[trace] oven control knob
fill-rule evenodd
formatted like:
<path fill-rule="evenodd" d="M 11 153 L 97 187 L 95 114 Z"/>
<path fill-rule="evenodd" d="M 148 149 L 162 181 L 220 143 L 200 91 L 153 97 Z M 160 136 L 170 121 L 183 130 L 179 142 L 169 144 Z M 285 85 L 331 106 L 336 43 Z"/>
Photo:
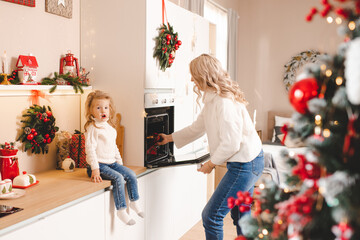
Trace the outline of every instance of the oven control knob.
<path fill-rule="evenodd" d="M 164 99 L 163 98 L 162 103 L 166 103 L 167 101 L 168 100 Z"/>
<path fill-rule="evenodd" d="M 152 104 L 158 104 L 158 99 L 154 99 L 152 102 L 154 103 Z"/>
<path fill-rule="evenodd" d="M 174 98 L 171 98 L 170 101 L 172 103 L 174 103 Z"/>

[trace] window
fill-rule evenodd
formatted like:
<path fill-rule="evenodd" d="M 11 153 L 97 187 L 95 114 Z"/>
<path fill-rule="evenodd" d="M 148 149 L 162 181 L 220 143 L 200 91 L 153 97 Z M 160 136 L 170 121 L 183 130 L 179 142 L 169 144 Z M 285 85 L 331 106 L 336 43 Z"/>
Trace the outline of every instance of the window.
<path fill-rule="evenodd" d="M 228 37 L 227 10 L 215 3 L 211 1 L 207 0 L 204 5 L 204 18 L 205 18 L 210 22 L 216 25 L 216 58 L 221 62 L 224 69 L 226 70 L 227 68 L 227 53 Z"/>

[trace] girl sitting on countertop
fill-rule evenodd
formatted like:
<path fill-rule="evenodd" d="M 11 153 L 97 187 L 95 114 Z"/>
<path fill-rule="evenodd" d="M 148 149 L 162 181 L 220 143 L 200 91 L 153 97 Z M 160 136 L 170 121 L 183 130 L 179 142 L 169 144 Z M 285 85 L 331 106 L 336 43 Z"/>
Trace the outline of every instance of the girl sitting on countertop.
<path fill-rule="evenodd" d="M 132 225 L 136 223 L 126 212 L 127 207 L 125 197 L 125 183 L 126 183 L 128 194 L 130 201 L 130 206 L 140 217 L 144 218 L 144 213 L 140 208 L 138 202 L 139 198 L 137 182 L 137 178 L 134 172 L 130 169 L 124 166 L 121 156 L 116 144 L 117 133 L 114 127 L 113 118 L 115 114 L 114 104 L 112 99 L 107 93 L 97 90 L 88 95 L 85 106 L 86 115 L 85 132 L 85 144 L 86 160 L 89 165 L 88 170 L 88 174 L 95 183 L 103 180 L 111 180 L 113 187 L 113 194 L 117 215 L 122 221 L 128 225 Z"/>

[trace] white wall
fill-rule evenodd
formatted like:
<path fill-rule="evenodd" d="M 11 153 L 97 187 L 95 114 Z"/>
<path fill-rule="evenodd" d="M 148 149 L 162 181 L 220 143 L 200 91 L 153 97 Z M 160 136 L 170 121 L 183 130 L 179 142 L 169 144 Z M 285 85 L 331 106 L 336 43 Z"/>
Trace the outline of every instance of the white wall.
<path fill-rule="evenodd" d="M 144 130 L 144 89 L 145 67 L 145 37 L 146 33 L 145 28 L 145 0 L 122 1 L 116 0 L 108 0 L 105 5 L 103 1 L 93 0 L 83 0 L 81 3 L 81 53 L 82 63 L 91 69 L 94 88 L 108 92 L 114 100 L 117 112 L 122 113 L 122 124 L 125 128 L 124 155 L 124 164 L 128 165 L 143 166 L 144 158 L 143 152 L 144 146 L 143 138 Z"/>
<path fill-rule="evenodd" d="M 322 7 L 319 0 L 300 1 L 296 0 L 211 0 L 226 9 L 231 8 L 235 10 L 239 15 L 238 34 L 238 80 L 246 98 L 249 102 L 248 111 L 252 115 L 255 108 L 257 111 L 257 129 L 263 129 L 263 138 L 266 138 L 267 130 L 267 112 L 270 110 L 276 110 L 283 111 L 292 110 L 283 82 L 284 65 L 295 55 L 305 50 L 313 49 L 321 52 L 334 53 L 341 40 L 337 35 L 337 28 L 336 24 L 328 25 L 325 20 L 318 15 L 309 23 L 305 21 L 305 17 L 313 6 L 318 7 L 321 11 Z M 183 7 L 186 0 L 171 0 Z"/>
<path fill-rule="evenodd" d="M 292 110 L 285 87 L 283 83 L 284 65 L 295 55 L 305 50 L 313 49 L 322 52 L 334 53 L 337 49 L 340 39 L 337 35 L 335 24 L 330 25 L 317 15 L 312 23 L 305 22 L 305 17 L 309 12 L 311 7 L 320 5 L 319 1 L 315 0 L 306 1 L 286 0 L 242 0 L 240 5 L 239 14 L 239 49 L 238 54 L 239 58 L 238 73 L 240 85 L 246 95 L 247 99 L 250 103 L 248 108 L 252 115 L 253 109 L 257 109 L 257 128 L 263 130 L 263 134 L 266 135 L 267 113 L 270 110 Z"/>
<path fill-rule="evenodd" d="M 38 77 L 42 78 L 47 76 L 55 71 L 59 72 L 59 68 L 60 58 L 69 50 L 76 55 L 74 56 L 79 58 L 80 50 L 80 2 L 75 0 L 73 3 L 73 14 L 71 19 L 52 14 L 45 12 L 45 1 L 36 1 L 36 7 L 29 7 L 4 1 L 0 1 L 0 24 L 2 33 L 0 39 L 0 57 L 6 50 L 9 61 L 11 57 L 11 68 L 15 69 L 16 62 L 19 55 L 26 55 L 31 52 L 37 59 L 39 65 L 38 72 Z"/>
<path fill-rule="evenodd" d="M 79 1 L 73 1 L 73 18 L 69 19 L 45 12 L 45 1 L 36 1 L 36 6 L 34 8 L 2 1 L 0 1 L 0 24 L 2 32 L 0 39 L 0 57 L 6 49 L 11 69 L 15 69 L 15 67 L 18 55 L 32 53 L 37 59 L 39 65 L 38 72 L 39 79 L 43 78 L 56 71 L 59 72 L 59 65 L 61 56 L 71 50 L 78 58 L 80 53 L 80 5 Z M 30 106 L 28 99 L 29 90 L 21 91 L 0 90 L 0 104 L 1 108 L 0 129 L 0 143 L 7 141 L 14 141 L 18 135 L 21 126 L 20 121 L 23 111 Z M 50 98 L 50 102 L 43 100 L 40 101 L 40 105 L 49 105 L 53 110 L 56 121 L 56 125 L 60 127 L 60 130 L 67 130 L 72 132 L 76 129 L 80 129 L 80 95 L 74 95 L 68 96 L 58 95 Z M 56 164 L 55 154 L 56 148 L 54 143 L 51 143 L 49 154 L 43 155 L 37 155 L 20 152 L 18 152 L 20 171 L 24 170 L 33 173 L 55 168 Z M 48 89 L 43 91 L 48 94 Z M 16 96 L 16 94 L 21 94 L 21 96 Z M 60 93 L 59 89 L 56 93 Z"/>

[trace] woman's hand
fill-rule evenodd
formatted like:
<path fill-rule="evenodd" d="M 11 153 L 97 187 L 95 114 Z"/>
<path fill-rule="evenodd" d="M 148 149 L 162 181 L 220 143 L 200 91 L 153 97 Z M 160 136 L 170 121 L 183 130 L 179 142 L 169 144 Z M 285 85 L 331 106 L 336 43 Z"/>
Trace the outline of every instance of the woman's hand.
<path fill-rule="evenodd" d="M 171 133 L 170 135 L 166 135 L 166 134 L 161 133 L 157 135 L 160 136 L 161 139 L 159 139 L 161 140 L 156 143 L 159 145 L 164 145 L 170 142 L 173 142 L 173 139 Z"/>
<path fill-rule="evenodd" d="M 203 172 L 204 174 L 208 174 L 211 173 L 213 169 L 214 169 L 216 165 L 211 162 L 212 161 L 207 161 L 206 163 L 202 165 L 200 169 L 199 169 L 196 171 Z"/>
<path fill-rule="evenodd" d="M 94 169 L 96 170 L 92 170 L 91 180 L 96 183 L 97 182 L 102 182 L 102 179 L 100 175 L 100 170 L 98 169 Z"/>

